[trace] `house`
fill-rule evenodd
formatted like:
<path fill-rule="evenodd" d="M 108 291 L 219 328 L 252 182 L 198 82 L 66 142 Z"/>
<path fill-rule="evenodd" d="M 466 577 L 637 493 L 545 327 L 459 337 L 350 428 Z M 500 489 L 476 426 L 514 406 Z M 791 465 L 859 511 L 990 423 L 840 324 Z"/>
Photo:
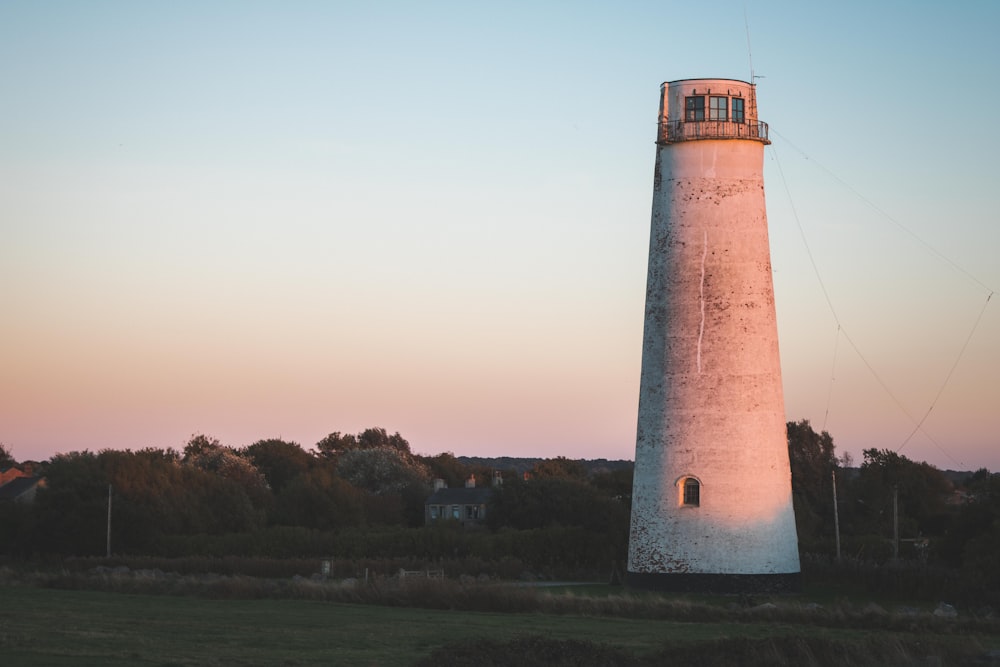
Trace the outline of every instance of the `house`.
<path fill-rule="evenodd" d="M 0 469 L 0 486 L 1 486 L 12 480 L 17 478 L 31 476 L 28 472 L 22 470 L 17 467 L 12 466 L 10 467 Z"/>
<path fill-rule="evenodd" d="M 37 492 L 38 488 L 44 488 L 45 484 L 45 480 L 43 477 L 20 475 L 10 477 L 8 481 L 0 484 L 0 502 L 7 501 L 22 503 L 33 503 Z"/>
<path fill-rule="evenodd" d="M 502 478 L 498 472 L 494 474 L 493 487 L 477 487 L 474 475 L 470 475 L 463 488 L 448 488 L 443 479 L 434 479 L 434 491 L 425 502 L 425 526 L 439 521 L 454 520 L 467 527 L 482 525 L 486 518 L 487 505 L 494 492 L 494 488 L 502 483 Z"/>

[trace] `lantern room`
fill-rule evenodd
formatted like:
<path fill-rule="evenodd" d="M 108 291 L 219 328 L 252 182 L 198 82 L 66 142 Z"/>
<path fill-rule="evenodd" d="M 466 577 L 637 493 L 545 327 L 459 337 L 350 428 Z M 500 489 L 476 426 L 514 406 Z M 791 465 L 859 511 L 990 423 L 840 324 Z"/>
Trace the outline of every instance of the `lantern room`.
<path fill-rule="evenodd" d="M 767 124 L 757 119 L 755 86 L 743 81 L 728 79 L 687 79 L 668 83 L 661 84 L 661 101 L 657 143 L 664 144 L 695 140 L 716 139 L 737 139 L 757 141 L 769 145 Z"/>

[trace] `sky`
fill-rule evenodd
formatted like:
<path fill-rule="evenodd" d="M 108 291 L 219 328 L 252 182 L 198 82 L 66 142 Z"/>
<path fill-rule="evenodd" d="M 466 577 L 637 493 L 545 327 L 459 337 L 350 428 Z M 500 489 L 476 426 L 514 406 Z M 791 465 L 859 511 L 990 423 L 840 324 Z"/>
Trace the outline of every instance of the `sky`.
<path fill-rule="evenodd" d="M 1000 4 L 979 2 L 593 2 L 70 2 L 3 0 L 0 17 L 0 439 L 19 460 L 47 458 L 60 451 L 183 447 L 193 434 L 207 434 L 233 447 L 276 436 L 310 447 L 333 430 L 353 434 L 373 425 L 400 432 L 420 454 L 631 459 L 634 454 L 656 121 L 660 83 L 684 78 L 756 78 L 760 118 L 770 125 L 772 144 L 765 149 L 765 181 L 787 418 L 829 431 L 840 454 L 882 447 L 945 469 L 1000 468 L 1000 297 L 988 298 L 1000 285 L 996 174 Z"/>

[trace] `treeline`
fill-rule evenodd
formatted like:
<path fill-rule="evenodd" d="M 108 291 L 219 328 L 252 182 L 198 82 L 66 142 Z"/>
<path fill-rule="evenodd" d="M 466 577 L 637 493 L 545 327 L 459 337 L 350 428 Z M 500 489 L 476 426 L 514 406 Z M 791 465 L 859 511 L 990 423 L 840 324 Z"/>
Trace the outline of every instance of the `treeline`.
<path fill-rule="evenodd" d="M 626 549 L 631 469 L 589 473 L 583 462 L 561 458 L 540 460 L 528 471 L 529 483 L 520 472 L 505 471 L 505 482 L 493 494 L 484 529 L 469 532 L 451 520 L 434 527 L 424 527 L 424 503 L 433 491 L 433 480 L 440 477 L 450 487 L 463 487 L 471 476 L 479 486 L 492 483 L 494 468 L 462 463 L 451 452 L 430 456 L 415 455 L 401 434 L 374 427 L 355 434 L 331 433 L 308 451 L 297 443 L 270 438 L 239 449 L 203 435 L 193 436 L 182 450 L 160 449 L 83 451 L 60 454 L 34 466 L 33 473 L 47 480 L 32 504 L 0 503 L 0 555 L 21 558 L 48 556 L 98 556 L 106 554 L 109 498 L 111 503 L 110 540 L 112 553 L 154 557 L 213 556 L 455 559 L 469 557 L 497 563 L 510 560 L 538 570 L 605 571 Z M 17 464 L 0 445 L 8 465 Z"/>
<path fill-rule="evenodd" d="M 902 597 L 996 606 L 1000 601 L 1000 560 L 996 555 L 1000 546 L 1000 474 L 983 469 L 963 475 L 947 474 L 926 463 L 916 462 L 890 449 L 864 449 L 862 462 L 855 468 L 849 457 L 836 458 L 832 436 L 814 431 L 807 420 L 788 424 L 788 439 L 792 473 L 793 500 L 805 579 Z M 838 519 L 841 559 L 836 559 Z"/>
<path fill-rule="evenodd" d="M 1000 512 L 1000 474 L 981 469 L 966 475 L 960 482 L 953 482 L 944 472 L 926 463 L 913 461 L 896 452 L 884 449 L 864 449 L 861 465 L 853 468 L 851 459 L 837 459 L 831 434 L 815 432 L 807 420 L 787 424 L 794 506 L 801 553 L 830 557 L 835 556 L 838 518 L 842 557 L 855 562 L 884 563 L 896 559 L 959 570 L 963 578 L 994 590 L 1000 589 Z M 836 484 L 836 513 L 834 509 L 834 480 Z"/>
<path fill-rule="evenodd" d="M 474 468 L 501 470 L 519 474 L 527 473 L 530 475 L 535 467 L 548 459 L 537 457 L 481 457 L 459 456 L 458 460 L 465 465 Z M 584 468 L 589 476 L 602 473 L 623 470 L 632 471 L 634 464 L 629 460 L 609 460 L 602 458 L 598 459 L 587 459 L 578 461 Z"/>
<path fill-rule="evenodd" d="M 472 476 L 480 486 L 490 484 L 498 460 L 460 460 L 448 452 L 429 457 L 414 454 L 402 435 L 374 427 L 355 434 L 332 433 L 309 449 L 280 439 L 265 439 L 237 449 L 202 435 L 194 436 L 181 451 L 165 449 L 59 453 L 33 470 L 47 479 L 33 504 L 0 503 L 0 555 L 23 558 L 43 556 L 98 556 L 106 554 L 109 488 L 112 506 L 111 543 L 113 553 L 152 557 L 223 556 L 452 559 L 471 558 L 493 563 L 516 562 L 538 572 L 607 572 L 623 566 L 626 557 L 632 478 L 632 467 L 609 461 L 597 466 L 568 458 L 535 459 L 527 470 L 510 465 L 487 507 L 485 527 L 472 531 L 450 522 L 424 528 L 424 503 L 432 491 L 432 479 L 441 478 L 451 487 L 461 487 Z M 1000 589 L 1000 475 L 981 469 L 956 483 L 940 470 L 888 450 L 866 449 L 859 467 L 836 454 L 832 437 L 804 421 L 787 423 L 793 497 L 800 548 L 806 562 L 835 558 L 838 518 L 840 547 L 845 560 L 878 565 L 895 559 L 952 570 L 984 587 Z M 0 445 L 0 468 L 17 463 Z"/>

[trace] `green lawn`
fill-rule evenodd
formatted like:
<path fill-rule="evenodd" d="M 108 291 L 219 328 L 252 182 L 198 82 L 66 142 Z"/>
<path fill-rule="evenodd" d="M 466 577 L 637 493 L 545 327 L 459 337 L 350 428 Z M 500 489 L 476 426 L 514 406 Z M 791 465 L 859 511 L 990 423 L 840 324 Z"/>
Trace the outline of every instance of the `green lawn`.
<path fill-rule="evenodd" d="M 655 651 L 664 640 L 704 641 L 728 637 L 796 636 L 807 632 L 810 636 L 862 638 L 866 632 L 774 623 L 688 623 L 595 617 L 438 611 L 296 600 L 212 600 L 196 598 L 59 590 L 18 586 L 0 586 L 0 654 L 4 665 L 357 665 L 406 666 L 438 647 L 459 640 L 488 637 L 501 641 L 532 633 L 558 639 L 583 639 L 624 647 L 641 654 Z"/>

